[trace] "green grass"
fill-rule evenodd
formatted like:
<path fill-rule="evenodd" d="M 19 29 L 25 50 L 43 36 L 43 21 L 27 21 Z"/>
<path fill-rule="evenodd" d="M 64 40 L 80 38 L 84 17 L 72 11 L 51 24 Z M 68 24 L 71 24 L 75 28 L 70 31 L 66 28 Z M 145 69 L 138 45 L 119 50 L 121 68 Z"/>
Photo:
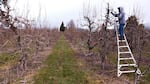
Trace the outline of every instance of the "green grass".
<path fill-rule="evenodd" d="M 3 65 L 13 63 L 18 57 L 18 55 L 17 54 L 9 53 L 0 53 L 0 66 Z"/>
<path fill-rule="evenodd" d="M 34 84 L 86 84 L 88 83 L 85 83 L 86 79 L 85 73 L 79 65 L 78 62 L 77 58 L 73 55 L 75 55 L 73 50 L 72 50 L 64 39 L 64 37 L 62 36 L 53 48 L 51 55 L 50 54 L 46 61 L 46 66 L 41 69 L 37 75 L 34 80 L 35 81 Z"/>

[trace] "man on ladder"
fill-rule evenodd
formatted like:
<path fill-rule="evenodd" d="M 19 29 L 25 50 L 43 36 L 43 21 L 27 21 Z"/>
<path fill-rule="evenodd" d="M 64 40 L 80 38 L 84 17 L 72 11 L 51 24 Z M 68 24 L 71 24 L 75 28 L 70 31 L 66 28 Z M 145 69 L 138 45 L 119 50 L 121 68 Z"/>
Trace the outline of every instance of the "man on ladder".
<path fill-rule="evenodd" d="M 118 50 L 118 57 L 117 62 L 118 60 L 117 65 L 117 76 L 119 77 L 122 75 L 120 74 L 135 73 L 135 80 L 134 84 L 136 84 L 140 76 L 142 76 L 142 74 L 139 68 L 138 67 L 138 66 L 132 52 L 130 48 L 125 34 L 124 34 L 125 18 L 125 14 L 122 7 L 118 7 L 119 12 L 118 14 L 114 14 L 112 11 L 111 13 L 113 16 L 118 17 L 119 23 L 119 28 L 118 28 L 117 24 L 117 20 L 116 22 L 115 20 L 114 27 L 116 31 L 117 42 Z M 118 29 L 119 29 L 119 33 L 118 34 Z"/>
<path fill-rule="evenodd" d="M 118 7 L 119 13 L 118 14 L 114 14 L 112 11 L 111 13 L 113 16 L 118 17 L 119 23 L 119 30 L 120 38 L 118 39 L 123 40 L 124 31 L 125 19 L 125 15 L 123 7 Z"/>

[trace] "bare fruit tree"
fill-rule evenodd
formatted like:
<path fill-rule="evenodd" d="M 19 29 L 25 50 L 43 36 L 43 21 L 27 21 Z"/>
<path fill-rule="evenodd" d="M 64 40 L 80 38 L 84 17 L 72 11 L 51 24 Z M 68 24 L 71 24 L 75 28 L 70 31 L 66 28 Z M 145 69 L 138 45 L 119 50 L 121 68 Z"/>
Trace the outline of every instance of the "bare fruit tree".
<path fill-rule="evenodd" d="M 95 32 L 94 31 L 100 26 L 97 24 L 98 18 L 97 20 L 97 15 L 96 8 L 93 8 L 92 10 L 91 4 L 90 6 L 90 2 L 87 7 L 88 8 L 83 9 L 83 16 L 84 24 L 83 22 L 82 26 L 87 28 L 88 30 L 88 35 L 87 44 L 89 52 L 90 53 L 93 48 L 97 45 L 97 42 L 93 40 L 96 38 L 91 35 Z"/>
<path fill-rule="evenodd" d="M 109 4 L 107 4 L 106 12 L 105 16 L 105 20 L 104 23 L 103 23 L 101 28 L 99 32 L 99 43 L 98 41 L 100 49 L 99 50 L 100 55 L 101 59 L 101 67 L 104 71 L 105 67 L 105 65 L 107 54 L 109 51 L 107 50 L 109 46 L 108 43 L 108 38 L 109 34 L 108 36 L 109 32 L 107 31 L 108 25 L 110 22 L 110 12 L 109 14 L 110 10 Z"/>
<path fill-rule="evenodd" d="M 24 25 L 28 27 L 29 27 L 30 23 L 29 25 L 29 20 L 24 19 L 21 17 L 13 17 L 13 15 L 11 15 L 12 10 L 13 11 L 9 5 L 9 1 L 7 0 L 1 0 L 0 3 L 1 3 L 0 6 L 0 19 L 1 27 L 4 28 L 11 29 L 14 33 L 16 37 L 16 42 L 18 51 L 22 52 L 21 53 L 20 59 L 19 62 L 19 66 L 21 70 L 25 70 L 26 66 L 26 61 L 28 56 L 27 55 L 25 52 L 24 48 L 25 49 L 24 43 L 23 45 L 21 40 L 22 40 L 20 33 L 19 35 L 19 31 L 18 27 L 21 25 Z"/>

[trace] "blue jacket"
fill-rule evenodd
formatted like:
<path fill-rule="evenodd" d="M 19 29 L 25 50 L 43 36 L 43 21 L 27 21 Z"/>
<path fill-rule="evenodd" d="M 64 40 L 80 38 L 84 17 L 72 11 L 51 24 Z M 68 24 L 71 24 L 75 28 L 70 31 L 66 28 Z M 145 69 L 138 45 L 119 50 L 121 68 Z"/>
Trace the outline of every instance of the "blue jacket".
<path fill-rule="evenodd" d="M 115 14 L 111 12 L 113 16 L 118 17 L 119 23 L 120 24 L 125 24 L 125 15 L 124 11 L 122 7 L 120 7 L 118 8 L 119 12 L 118 14 Z"/>

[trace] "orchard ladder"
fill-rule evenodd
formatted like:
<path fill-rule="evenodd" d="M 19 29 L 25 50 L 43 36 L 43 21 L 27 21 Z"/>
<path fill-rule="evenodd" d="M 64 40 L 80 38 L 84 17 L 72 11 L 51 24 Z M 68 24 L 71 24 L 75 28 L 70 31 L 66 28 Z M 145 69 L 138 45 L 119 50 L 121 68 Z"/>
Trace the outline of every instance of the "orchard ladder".
<path fill-rule="evenodd" d="M 141 74 L 141 73 L 140 69 L 139 69 L 135 59 L 131 50 L 127 41 L 126 35 L 124 33 L 123 38 L 121 41 L 119 38 L 120 34 L 119 36 L 117 21 L 114 26 L 116 33 L 117 40 L 118 52 L 118 57 L 117 62 L 118 60 L 117 65 L 117 76 L 119 77 L 122 75 L 120 74 L 132 73 Z"/>

